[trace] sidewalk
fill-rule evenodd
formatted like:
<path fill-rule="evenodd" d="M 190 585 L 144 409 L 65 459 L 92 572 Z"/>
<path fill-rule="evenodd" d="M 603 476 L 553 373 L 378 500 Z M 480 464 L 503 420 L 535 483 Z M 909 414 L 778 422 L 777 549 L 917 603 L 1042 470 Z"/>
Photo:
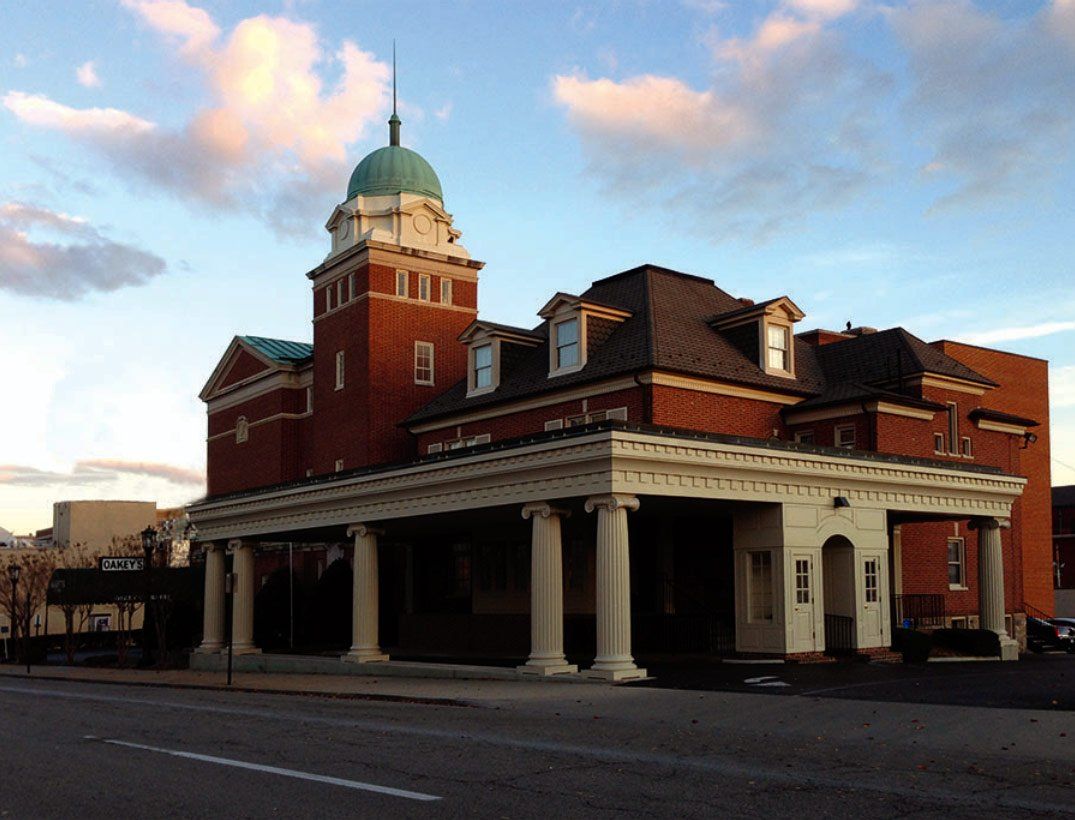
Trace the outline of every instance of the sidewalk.
<path fill-rule="evenodd" d="M 475 680 L 308 674 L 234 673 L 232 687 L 226 686 L 226 673 L 186 670 L 123 669 L 55 666 L 34 666 L 29 677 L 36 680 L 77 681 L 86 683 L 131 685 L 203 690 L 229 690 L 255 693 L 301 695 L 466 707 L 493 706 L 506 702 L 556 700 L 565 697 L 564 687 L 551 686 L 546 683 L 515 680 Z M 5 665 L 0 667 L 0 678 L 27 679 L 25 668 Z M 585 687 L 588 691 L 593 689 L 606 690 L 606 687 Z"/>

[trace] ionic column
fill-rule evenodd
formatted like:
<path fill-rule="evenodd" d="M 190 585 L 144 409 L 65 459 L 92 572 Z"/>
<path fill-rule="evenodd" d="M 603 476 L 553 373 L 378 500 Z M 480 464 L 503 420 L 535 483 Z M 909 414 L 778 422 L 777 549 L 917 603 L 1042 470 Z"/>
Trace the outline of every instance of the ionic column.
<path fill-rule="evenodd" d="M 233 571 L 235 578 L 233 593 L 232 630 L 232 654 L 255 654 L 261 651 L 254 645 L 253 632 L 255 585 L 255 571 L 254 542 L 236 540 L 228 543 L 233 552 Z"/>
<path fill-rule="evenodd" d="M 353 576 L 353 601 L 352 628 L 353 642 L 350 650 L 342 659 L 346 661 L 359 663 L 383 661 L 388 660 L 388 656 L 382 652 L 379 646 L 379 580 L 377 542 L 381 531 L 364 524 L 355 524 L 348 528 L 348 535 L 354 537 Z"/>
<path fill-rule="evenodd" d="M 1002 543 L 1000 529 L 1010 525 L 995 518 L 974 519 L 969 526 L 978 531 L 978 572 L 980 628 L 994 631 L 1000 639 L 1002 660 L 1015 660 L 1018 656 L 1018 645 L 1005 631 L 1005 599 Z"/>
<path fill-rule="evenodd" d="M 225 556 L 222 544 L 208 543 L 203 546 L 205 554 L 205 566 L 203 620 L 203 641 L 195 651 L 201 654 L 219 653 L 224 645 L 224 618 L 225 612 L 224 589 Z"/>
<path fill-rule="evenodd" d="M 619 494 L 590 497 L 584 505 L 587 512 L 597 511 L 596 612 L 596 655 L 594 665 L 584 673 L 588 677 L 600 678 L 613 681 L 645 677 L 646 672 L 635 665 L 631 652 L 630 575 L 627 512 L 639 509 L 639 500 L 635 496 Z"/>
<path fill-rule="evenodd" d="M 521 674 L 552 675 L 577 672 L 577 666 L 568 664 L 563 649 L 563 598 L 561 517 L 570 514 L 544 502 L 525 504 L 522 510 L 523 519 L 532 519 L 531 581 L 531 651 L 527 663 L 517 668 Z"/>

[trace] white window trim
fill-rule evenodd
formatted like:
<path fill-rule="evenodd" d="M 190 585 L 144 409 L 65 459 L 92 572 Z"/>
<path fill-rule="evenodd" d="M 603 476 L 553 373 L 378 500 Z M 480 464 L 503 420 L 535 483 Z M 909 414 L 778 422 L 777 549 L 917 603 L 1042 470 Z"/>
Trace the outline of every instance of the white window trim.
<path fill-rule="evenodd" d="M 312 386 L 308 386 L 305 388 L 306 392 L 306 413 L 312 413 L 313 409 L 313 390 Z"/>
<path fill-rule="evenodd" d="M 431 277 L 429 274 L 419 273 L 418 278 L 418 298 L 420 301 L 429 302 L 431 301 Z"/>
<path fill-rule="evenodd" d="M 948 560 L 948 555 L 947 550 L 949 545 L 954 542 L 958 542 L 960 546 L 959 551 L 960 560 L 959 562 L 961 577 L 961 582 L 956 584 L 948 582 L 948 589 L 954 591 L 965 591 L 968 589 L 967 580 L 966 547 L 965 538 L 953 536 L 946 539 L 946 579 L 948 567 L 952 565 L 952 562 Z"/>
<path fill-rule="evenodd" d="M 410 275 L 408 271 L 404 270 L 396 270 L 395 295 L 400 298 L 409 298 L 410 284 Z M 401 284 L 405 285 L 401 293 Z"/>
<path fill-rule="evenodd" d="M 440 278 L 440 303 L 450 307 L 453 303 L 453 291 L 454 287 L 452 278 L 447 277 Z"/>
<path fill-rule="evenodd" d="M 334 470 L 336 472 L 340 472 L 343 470 L 344 460 L 342 459 L 335 459 Z"/>
<path fill-rule="evenodd" d="M 344 351 L 341 350 L 336 352 L 335 363 L 335 390 L 339 391 L 343 389 L 345 385 L 345 362 Z"/>
<path fill-rule="evenodd" d="M 549 320 L 548 334 L 549 356 L 549 378 L 577 372 L 585 367 L 587 360 L 587 329 L 588 325 L 586 312 L 581 310 L 571 310 L 552 316 Z M 559 368 L 557 364 L 557 326 L 573 319 L 577 320 L 578 332 L 579 360 L 577 364 Z"/>
<path fill-rule="evenodd" d="M 968 436 L 963 436 L 960 440 L 960 454 L 962 458 L 973 460 L 974 458 L 974 451 L 972 438 Z"/>
<path fill-rule="evenodd" d="M 797 431 L 794 435 L 794 439 L 795 443 L 806 444 L 816 444 L 816 431 L 812 428 L 808 430 Z M 812 441 L 804 441 L 803 438 L 807 436 L 811 437 Z"/>
<path fill-rule="evenodd" d="M 435 347 L 432 342 L 420 341 L 415 341 L 414 346 L 414 382 L 416 385 L 429 386 L 435 385 Z M 419 350 L 423 347 L 427 347 L 429 355 L 429 376 L 428 380 L 420 379 L 418 374 L 419 366 Z"/>
<path fill-rule="evenodd" d="M 247 418 L 244 416 L 239 416 L 236 421 L 235 430 L 235 439 L 236 443 L 244 443 L 248 441 L 249 435 L 249 424 Z"/>
<path fill-rule="evenodd" d="M 325 303 L 326 313 L 333 311 L 333 303 L 334 285 L 330 283 L 325 289 Z"/>
<path fill-rule="evenodd" d="M 945 442 L 945 434 L 936 432 L 933 434 L 934 438 L 934 454 L 939 455 L 946 455 L 947 453 Z M 938 448 L 938 442 L 940 445 Z"/>
<path fill-rule="evenodd" d="M 767 550 L 752 550 L 746 552 L 747 574 L 747 623 L 770 624 L 774 623 L 776 615 L 775 570 L 772 552 Z M 770 614 L 768 618 L 754 616 L 756 590 L 754 586 L 754 555 L 767 555 L 769 571 L 769 589 L 768 593 Z"/>
<path fill-rule="evenodd" d="M 947 411 L 946 420 L 948 428 L 948 453 L 951 455 L 959 455 L 959 427 L 958 404 L 955 402 L 947 402 Z"/>
<path fill-rule="evenodd" d="M 767 374 L 785 377 L 794 378 L 795 370 L 794 347 L 794 330 L 791 323 L 778 320 L 766 316 L 760 324 L 760 338 L 761 366 Z M 769 363 L 769 352 L 768 335 L 770 327 L 778 327 L 783 329 L 788 347 L 787 352 L 788 369 L 772 367 Z"/>
<path fill-rule="evenodd" d="M 499 385 L 500 377 L 500 340 L 495 338 L 484 338 L 472 342 L 468 347 L 468 369 L 467 382 L 468 386 L 467 397 L 479 396 L 495 391 Z M 475 357 L 476 351 L 487 345 L 491 348 L 491 374 L 490 385 L 481 387 L 476 386 L 476 372 Z"/>
<path fill-rule="evenodd" d="M 349 301 L 354 300 L 356 293 L 356 276 L 353 272 L 348 275 L 348 297 Z"/>
<path fill-rule="evenodd" d="M 834 426 L 834 433 L 833 442 L 835 447 L 852 450 L 857 449 L 857 429 L 855 424 L 840 424 Z M 852 445 L 849 447 L 840 443 L 840 432 L 848 430 L 853 432 L 852 441 Z"/>

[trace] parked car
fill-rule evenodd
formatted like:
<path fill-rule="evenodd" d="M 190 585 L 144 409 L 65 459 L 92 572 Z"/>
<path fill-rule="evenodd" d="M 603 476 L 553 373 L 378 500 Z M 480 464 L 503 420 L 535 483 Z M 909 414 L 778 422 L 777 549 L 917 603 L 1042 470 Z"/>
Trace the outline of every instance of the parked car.
<path fill-rule="evenodd" d="M 1027 617 L 1027 644 L 1029 649 L 1034 652 L 1041 652 L 1047 649 L 1061 649 L 1071 652 L 1075 651 L 1075 626 L 1051 623 L 1050 621 L 1033 617 Z"/>
<path fill-rule="evenodd" d="M 1067 643 L 1066 648 L 1069 653 L 1075 653 L 1075 618 L 1058 617 L 1049 619 L 1049 623 L 1059 628 L 1067 630 Z"/>

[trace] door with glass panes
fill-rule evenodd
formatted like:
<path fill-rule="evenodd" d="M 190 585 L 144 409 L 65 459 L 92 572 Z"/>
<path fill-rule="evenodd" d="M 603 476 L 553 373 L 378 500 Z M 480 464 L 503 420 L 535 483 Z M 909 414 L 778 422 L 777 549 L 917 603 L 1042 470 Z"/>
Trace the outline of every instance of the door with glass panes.
<path fill-rule="evenodd" d="M 809 553 L 793 553 L 791 558 L 792 598 L 792 619 L 791 652 L 807 652 L 815 650 L 815 596 L 814 563 L 813 555 Z"/>

